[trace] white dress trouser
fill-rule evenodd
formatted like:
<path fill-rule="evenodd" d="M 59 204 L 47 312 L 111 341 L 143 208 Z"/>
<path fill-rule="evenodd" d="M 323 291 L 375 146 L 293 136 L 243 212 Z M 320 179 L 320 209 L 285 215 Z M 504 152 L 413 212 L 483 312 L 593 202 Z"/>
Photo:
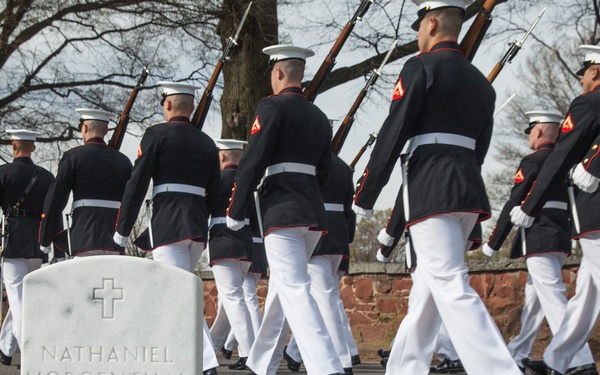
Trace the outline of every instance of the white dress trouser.
<path fill-rule="evenodd" d="M 257 295 L 257 287 L 262 275 L 259 273 L 248 272 L 243 283 L 244 297 L 250 314 L 255 338 L 262 322 L 262 313 Z M 237 341 L 233 332 L 233 330 L 229 329 L 229 333 L 223 347 L 228 350 L 234 350 L 237 346 Z M 221 347 L 214 343 L 217 349 Z M 212 334 L 212 327 L 211 332 Z M 213 339 L 214 341 L 214 334 Z"/>
<path fill-rule="evenodd" d="M 21 347 L 22 318 L 23 279 L 29 273 L 40 268 L 42 264 L 42 259 L 8 258 L 4 258 L 3 263 L 2 275 L 9 305 L 9 310 L 5 320 L 0 331 L 0 349 L 6 356 L 11 356 L 15 353 L 17 346 Z"/>
<path fill-rule="evenodd" d="M 264 241 L 269 266 L 271 271 L 263 321 L 247 361 L 247 366 L 259 375 L 275 375 L 282 358 L 283 351 L 289 328 L 294 332 L 308 374 L 321 375 L 343 373 L 343 367 L 335 351 L 324 322 L 314 299 L 310 293 L 311 281 L 308 271 L 308 262 L 322 233 L 317 231 L 311 231 L 304 227 L 276 228 L 270 230 Z"/>
<path fill-rule="evenodd" d="M 345 338 L 350 352 L 351 356 L 359 355 L 358 349 L 350 327 L 349 320 L 342 300 L 340 295 L 339 288 L 339 283 L 345 274 L 342 270 L 337 272 L 338 278 L 338 283 L 336 284 L 338 299 L 337 304 L 344 331 Z"/>
<path fill-rule="evenodd" d="M 221 260 L 216 262 L 212 265 L 212 269 L 218 293 L 218 298 L 227 316 L 229 323 L 238 343 L 238 351 L 240 357 L 247 357 L 254 340 L 254 331 L 252 325 L 251 317 L 245 300 L 242 285 L 250 266 L 250 262 L 235 260 Z"/>
<path fill-rule="evenodd" d="M 526 261 L 529 273 L 528 284 L 530 280 L 533 287 L 525 290 L 533 294 L 536 301 L 545 317 L 552 332 L 557 332 L 566 313 L 567 302 L 566 291 L 562 277 L 562 267 L 567 255 L 563 253 L 547 253 L 528 257 Z M 522 326 L 521 333 L 508 346 L 515 360 L 519 365 L 522 359 L 529 356 L 537 334 L 540 330 L 541 322 L 539 318 L 523 318 L 526 312 L 535 312 L 536 307 L 529 309 L 524 307 L 522 318 Z M 586 343 L 574 357 L 569 366 L 574 367 L 589 364 L 594 362 L 590 347 Z M 521 347 L 516 357 L 513 353 L 514 347 Z M 526 326 L 527 321 L 537 323 L 537 326 Z M 511 345 L 515 340 L 522 345 Z M 520 340 L 521 335 L 529 339 Z M 525 302 L 532 299 L 526 296 Z"/>
<path fill-rule="evenodd" d="M 171 265 L 189 272 L 194 272 L 199 261 L 206 244 L 205 242 L 199 242 L 188 240 L 183 240 L 155 248 L 152 253 L 154 260 L 163 263 Z M 208 327 L 205 318 L 203 320 L 203 369 L 206 370 L 219 366 Z"/>
<path fill-rule="evenodd" d="M 600 312 L 600 232 L 593 232 L 583 236 L 579 239 L 583 254 L 576 282 L 576 294 L 568 302 L 566 312 L 558 331 L 554 332 L 554 336 L 543 356 L 544 361 L 553 369 L 563 373 L 572 365 L 572 361 L 577 352 L 581 350 L 587 343 Z"/>
<path fill-rule="evenodd" d="M 490 375 L 522 375 L 510 354 L 499 331 L 480 297 L 469 284 L 468 271 L 464 261 L 464 251 L 468 237 L 479 215 L 472 213 L 451 213 L 434 216 L 412 225 L 410 230 L 419 265 L 414 272 L 413 285 L 409 299 L 409 312 L 401 324 L 386 369 L 387 375 L 425 375 L 429 373 L 435 342 L 443 320 L 449 336 L 467 372 L 473 374 L 485 372 Z"/>
<path fill-rule="evenodd" d="M 308 266 L 308 271 L 311 278 L 311 293 L 316 301 L 338 356 L 340 359 L 344 368 L 352 368 L 352 362 L 344 331 L 341 317 L 339 313 L 338 301 L 340 300 L 339 293 L 337 272 L 343 256 L 341 255 L 319 255 L 311 257 Z M 302 362 L 300 351 L 293 336 L 288 345 L 287 352 L 292 358 L 298 362 Z"/>
<path fill-rule="evenodd" d="M 227 315 L 223 307 L 222 301 L 218 298 L 216 316 L 210 329 L 210 333 L 213 344 L 214 350 L 218 350 L 222 347 L 230 348 L 225 346 L 225 342 L 229 334 L 233 332 L 230 325 Z"/>
<path fill-rule="evenodd" d="M 447 331 L 444 324 L 441 324 L 436 343 L 435 350 L 434 348 L 436 358 L 442 361 L 446 359 L 453 361 L 460 359 L 451 341 Z"/>

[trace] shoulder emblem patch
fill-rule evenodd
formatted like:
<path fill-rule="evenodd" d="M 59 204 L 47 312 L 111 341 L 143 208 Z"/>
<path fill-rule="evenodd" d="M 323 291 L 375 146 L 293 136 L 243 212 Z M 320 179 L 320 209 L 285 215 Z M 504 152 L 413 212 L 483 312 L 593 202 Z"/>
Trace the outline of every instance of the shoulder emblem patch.
<path fill-rule="evenodd" d="M 405 91 L 402 85 L 402 77 L 400 77 L 394 89 L 393 96 L 393 101 L 400 99 L 404 96 L 405 92 Z"/>
<path fill-rule="evenodd" d="M 261 130 L 261 126 L 258 115 L 257 115 L 252 126 L 251 130 L 251 134 L 254 134 Z"/>
<path fill-rule="evenodd" d="M 140 158 L 142 155 L 142 148 L 141 144 L 139 144 L 137 153 L 137 157 Z"/>
<path fill-rule="evenodd" d="M 515 175 L 514 180 L 514 182 L 518 184 L 519 183 L 523 182 L 525 177 L 523 172 L 522 169 L 523 168 L 520 168 Z"/>
<path fill-rule="evenodd" d="M 569 114 L 563 123 L 561 127 L 561 132 L 564 133 L 570 132 L 574 127 L 574 123 L 571 117 L 571 114 Z"/>

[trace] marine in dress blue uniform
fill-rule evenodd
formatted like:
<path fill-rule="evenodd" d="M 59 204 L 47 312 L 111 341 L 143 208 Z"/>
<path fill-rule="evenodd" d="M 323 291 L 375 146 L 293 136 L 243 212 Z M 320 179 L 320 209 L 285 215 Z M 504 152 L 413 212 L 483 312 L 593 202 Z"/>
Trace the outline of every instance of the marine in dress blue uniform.
<path fill-rule="evenodd" d="M 40 243 L 43 247 L 48 247 L 52 243 L 61 250 L 66 252 L 71 256 L 80 256 L 110 254 L 124 254 L 124 248 L 114 243 L 112 237 L 122 196 L 131 174 L 132 165 L 128 157 L 107 145 L 103 138 L 108 133 L 108 123 L 113 114 L 109 112 L 90 109 L 76 109 L 80 116 L 80 127 L 84 145 L 73 148 L 64 153 L 59 163 L 57 175 L 49 190 L 44 203 L 44 217 L 41 224 Z M 71 227 L 63 231 L 61 214 L 66 206 L 72 191 L 73 201 L 71 208 L 72 220 Z"/>
<path fill-rule="evenodd" d="M 308 263 L 308 272 L 311 278 L 311 293 L 315 299 L 322 315 L 338 356 L 342 363 L 346 374 L 351 374 L 353 365 L 350 350 L 346 336 L 346 328 L 339 307 L 340 298 L 338 285 L 339 281 L 337 273 L 344 255 L 349 253 L 349 244 L 354 234 L 356 217 L 352 209 L 353 187 L 352 172 L 348 165 L 333 152 L 331 158 L 331 166 L 328 181 L 321 189 L 327 218 L 327 233 L 322 236 Z M 285 352 L 296 362 L 301 362 L 301 357 L 295 339 L 288 344 Z"/>
<path fill-rule="evenodd" d="M 208 212 L 218 204 L 220 177 L 218 151 L 212 139 L 191 124 L 189 117 L 194 108 L 193 101 L 196 86 L 174 82 L 158 82 L 163 88 L 163 98 L 162 103 L 166 121 L 149 127 L 143 135 L 131 176 L 124 193 L 114 236 L 115 241 L 123 246 L 127 244 L 127 239 L 131 232 L 148 189 L 151 179 L 154 183 L 151 202 L 152 214 L 149 227 L 133 242 L 143 250 L 152 251 L 154 260 L 175 266 L 190 272 L 194 271 L 205 247 L 208 237 Z M 215 375 L 218 364 L 206 322 L 204 322 L 203 339 L 205 344 L 203 350 L 203 365 L 205 374 Z"/>
<path fill-rule="evenodd" d="M 545 316 L 552 331 L 557 331 L 565 314 L 567 305 L 566 290 L 562 278 L 562 267 L 567 256 L 571 254 L 571 246 L 570 242 L 571 226 L 568 209 L 567 175 L 553 186 L 543 209 L 530 228 L 517 231 L 510 253 L 510 259 L 525 257 L 529 275 L 525 289 L 525 303 L 521 317 L 521 332 L 507 345 L 515 361 L 520 367 L 524 367 L 522 361 L 530 357 L 532 348 Z M 529 125 L 525 131 L 529 140 L 529 147 L 535 151 L 522 159 L 515 174 L 513 187 L 509 198 L 502 210 L 497 223 L 488 242 L 484 245 L 483 252 L 489 256 L 494 256 L 504 242 L 513 226 L 510 220 L 510 211 L 524 200 L 535 182 L 544 163 L 553 150 L 564 115 L 546 111 L 532 111 L 524 113 L 529 119 Z M 574 358 L 570 367 L 575 367 L 591 363 L 593 359 L 590 349 L 586 344 Z"/>
<path fill-rule="evenodd" d="M 322 317 L 310 292 L 311 281 L 307 269 L 308 262 L 322 233 L 326 228 L 326 213 L 320 189 L 327 180 L 331 159 L 331 142 L 332 132 L 326 115 L 306 99 L 300 86 L 303 77 L 305 61 L 313 52 L 299 47 L 283 45 L 268 47 L 262 51 L 270 56 L 270 77 L 274 95 L 260 100 L 255 113 L 248 147 L 238 169 L 227 220 L 229 228 L 242 228 L 254 191 L 260 183 L 258 212 L 262 223 L 265 247 L 270 270 L 269 290 L 266 303 L 264 319 L 246 364 L 258 375 L 275 374 L 282 358 L 284 340 L 278 340 L 286 335 L 288 323 L 296 337 L 308 374 L 330 374 L 343 372 L 343 368 L 334 350 Z"/>
<path fill-rule="evenodd" d="M 21 338 L 22 326 L 22 289 L 23 279 L 28 273 L 40 268 L 43 262 L 47 261 L 47 255 L 40 250 L 38 235 L 42 212 L 44 198 L 54 177 L 49 171 L 33 163 L 31 156 L 34 150 L 36 138 L 40 133 L 28 130 L 6 130 L 12 140 L 13 162 L 0 166 L 0 203 L 3 212 L 6 238 L 2 240 L 2 276 L 9 305 L 9 309 L 3 320 L 0 336 L 0 363 L 10 366 L 13 355 L 22 344 Z"/>
<path fill-rule="evenodd" d="M 417 257 L 414 249 L 410 242 L 410 233 L 406 228 L 405 214 L 403 207 L 403 197 L 402 192 L 397 196 L 394 207 L 391 213 L 386 227 L 381 230 L 378 236 L 378 241 L 382 244 L 375 258 L 381 262 L 390 262 L 392 259 L 391 254 L 404 234 L 405 238 L 405 251 L 410 253 L 405 255 L 405 263 L 406 269 L 411 273 L 411 277 L 415 283 L 415 276 L 414 271 L 417 266 Z M 436 340 L 435 350 L 435 356 L 440 362 L 439 364 L 430 368 L 430 373 L 451 373 L 464 372 L 464 368 L 443 324 L 442 324 Z M 482 228 L 480 223 L 477 223 L 469 235 L 465 251 L 476 250 L 481 246 Z M 381 364 L 385 368 L 389 359 L 390 350 L 381 349 L 377 352 L 382 358 Z M 405 340 L 404 336 L 395 339 Z M 409 309 L 411 315 L 413 311 Z"/>
<path fill-rule="evenodd" d="M 413 0 L 419 7 L 419 18 L 413 26 L 419 32 L 418 43 L 421 53 L 405 63 L 395 87 L 389 114 L 382 127 L 367 166 L 357 185 L 355 203 L 357 213 L 369 215 L 382 189 L 387 182 L 399 157 L 404 153 L 404 187 L 407 191 L 404 207 L 408 213 L 407 222 L 419 264 L 411 292 L 411 308 L 415 311 L 414 318 L 403 320 L 398 333 L 408 340 L 395 340 L 386 369 L 387 374 L 420 374 L 429 372 L 436 337 L 443 322 L 467 372 L 475 373 L 485 368 L 487 373 L 501 375 L 521 373 L 512 359 L 494 322 L 479 296 L 468 283 L 464 254 L 469 234 L 477 222 L 489 218 L 490 209 L 481 175 L 481 168 L 491 140 L 495 94 L 489 82 L 462 54 L 457 43 L 466 7 L 472 0 L 455 0 L 433 1 Z M 483 331 L 486 335 L 485 342 L 479 339 Z"/>
<path fill-rule="evenodd" d="M 596 193 L 592 194 L 579 191 L 576 197 L 576 210 L 578 215 L 572 219 L 582 249 L 583 255 L 576 283 L 576 295 L 569 300 L 565 317 L 543 356 L 544 365 L 532 371 L 536 373 L 561 374 L 567 372 L 570 374 L 597 374 L 594 363 L 569 369 L 575 356 L 585 345 L 600 312 L 599 294 L 600 278 L 600 220 L 597 214 L 600 202 Z M 579 47 L 585 56 L 583 66 L 580 72 L 583 95 L 576 97 L 571 103 L 566 117 L 561 126 L 561 133 L 553 151 L 546 159 L 527 197 L 521 206 L 514 207 L 510 214 L 512 223 L 524 227 L 531 227 L 537 217 L 541 214 L 546 203 L 550 198 L 554 187 L 559 184 L 571 168 L 584 161 L 585 156 L 593 146 L 593 142 L 600 134 L 600 64 L 600 47 L 583 45 Z"/>
<path fill-rule="evenodd" d="M 246 369 L 245 363 L 249 352 L 254 340 L 255 333 L 249 309 L 246 302 L 243 284 L 251 264 L 252 252 L 252 233 L 249 223 L 236 232 L 226 227 L 226 212 L 233 187 L 236 171 L 243 152 L 243 146 L 247 142 L 237 140 L 219 139 L 215 140 L 219 153 L 219 158 L 221 170 L 221 177 L 219 203 L 211 212 L 209 239 L 209 263 L 212 268 L 218 292 L 218 309 L 216 318 L 211 329 L 211 335 L 216 349 L 221 349 L 224 345 L 229 333 L 229 327 L 234 335 L 238 344 L 239 361 L 231 365 L 230 369 Z"/>

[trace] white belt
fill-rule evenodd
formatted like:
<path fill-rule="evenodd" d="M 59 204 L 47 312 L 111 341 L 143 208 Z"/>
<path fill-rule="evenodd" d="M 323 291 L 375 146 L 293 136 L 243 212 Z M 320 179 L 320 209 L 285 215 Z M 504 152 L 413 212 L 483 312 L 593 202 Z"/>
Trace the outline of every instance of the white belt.
<path fill-rule="evenodd" d="M 265 177 L 277 174 L 286 172 L 301 173 L 311 175 L 316 175 L 316 166 L 306 164 L 289 162 L 283 162 L 285 163 L 280 163 L 272 165 L 267 168 L 265 172 Z"/>
<path fill-rule="evenodd" d="M 212 227 L 213 225 L 220 224 L 227 224 L 227 222 L 226 217 L 215 217 L 213 218 L 211 217 L 209 226 Z M 247 217 L 244 221 L 245 224 L 248 225 L 250 224 L 249 220 Z"/>
<path fill-rule="evenodd" d="M 548 201 L 544 204 L 543 208 L 548 208 L 564 210 L 568 210 L 568 205 L 566 202 L 558 201 Z"/>
<path fill-rule="evenodd" d="M 427 134 L 418 135 L 409 139 L 402 153 L 403 155 L 408 154 L 409 158 L 419 146 L 431 144 L 437 144 L 452 145 L 474 150 L 476 145 L 476 140 L 472 138 L 456 134 L 448 133 L 429 133 Z"/>
<path fill-rule="evenodd" d="M 252 237 L 253 241 L 253 243 L 263 243 L 263 238 L 259 237 Z"/>
<path fill-rule="evenodd" d="M 104 208 L 119 209 L 121 205 L 121 202 L 117 201 L 106 200 L 96 199 L 81 199 L 73 202 L 71 210 L 75 210 L 76 208 L 83 207 L 97 207 Z"/>
<path fill-rule="evenodd" d="M 328 211 L 340 212 L 344 212 L 344 208 L 343 204 L 328 203 L 324 203 L 325 210 Z"/>
<path fill-rule="evenodd" d="M 153 197 L 160 193 L 167 192 L 171 192 L 186 193 L 193 194 L 205 197 L 205 188 L 200 187 L 191 185 L 183 184 L 171 183 L 163 184 L 153 187 Z"/>

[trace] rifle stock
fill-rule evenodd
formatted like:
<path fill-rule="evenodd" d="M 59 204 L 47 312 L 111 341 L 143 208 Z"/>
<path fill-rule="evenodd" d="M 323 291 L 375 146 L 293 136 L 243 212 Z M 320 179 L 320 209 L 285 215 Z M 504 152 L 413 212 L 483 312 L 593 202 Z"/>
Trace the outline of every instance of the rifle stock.
<path fill-rule="evenodd" d="M 357 21 L 361 19 L 367 11 L 374 0 L 362 0 L 361 4 L 350 21 L 345 26 L 323 62 L 307 88 L 305 92 L 305 96 L 310 102 L 314 102 L 321 86 L 333 68 L 336 62 L 336 58 L 352 31 Z"/>
<path fill-rule="evenodd" d="M 482 6 L 482 7 L 460 44 L 460 49 L 470 62 L 472 61 L 487 30 L 492 21 L 492 17 L 491 13 L 497 2 L 497 0 L 486 0 Z"/>
<path fill-rule="evenodd" d="M 252 0 L 248 5 L 235 33 L 227 39 L 227 43 L 219 60 L 217 63 L 194 114 L 191 121 L 193 126 L 201 130 L 204 123 L 213 98 L 213 91 L 224 64 L 231 58 L 231 54 L 235 46 L 238 45 L 237 41 L 242 28 L 245 22 L 252 5 Z"/>
<path fill-rule="evenodd" d="M 332 140 L 332 152 L 339 154 L 352 125 L 354 123 L 354 119 L 355 115 L 363 100 L 366 96 L 368 89 L 367 90 L 363 88 L 354 102 L 349 112 L 345 117 Z"/>
<path fill-rule="evenodd" d="M 204 123 L 213 98 L 213 90 L 216 84 L 218 78 L 222 70 L 224 64 L 220 59 L 216 65 L 212 75 L 207 86 L 204 91 L 197 108 L 193 116 L 192 121 L 193 126 L 197 128 L 202 129 Z"/>
<path fill-rule="evenodd" d="M 119 150 L 122 144 L 128 123 L 130 119 L 130 112 L 139 92 L 143 86 L 150 72 L 150 68 L 159 49 L 162 41 L 158 43 L 158 44 L 149 63 L 142 69 L 142 73 L 128 100 L 118 120 L 117 125 L 109 142 L 109 146 L 114 149 Z"/>
<path fill-rule="evenodd" d="M 146 79 L 149 73 L 149 69 L 145 67 L 136 85 L 133 89 L 127 102 L 120 116 L 115 129 L 113 133 L 109 142 L 109 146 L 114 149 L 119 150 L 122 144 L 126 130 L 128 124 L 130 119 L 130 112 L 136 99 L 138 94 Z"/>
<path fill-rule="evenodd" d="M 355 100 L 350 110 L 346 116 L 332 140 L 332 151 L 337 154 L 339 154 L 352 125 L 353 124 L 356 113 L 362 102 L 368 93 L 375 84 L 383 69 L 397 45 L 398 41 L 396 38 L 393 42 L 378 68 L 373 70 L 365 85 Z"/>

